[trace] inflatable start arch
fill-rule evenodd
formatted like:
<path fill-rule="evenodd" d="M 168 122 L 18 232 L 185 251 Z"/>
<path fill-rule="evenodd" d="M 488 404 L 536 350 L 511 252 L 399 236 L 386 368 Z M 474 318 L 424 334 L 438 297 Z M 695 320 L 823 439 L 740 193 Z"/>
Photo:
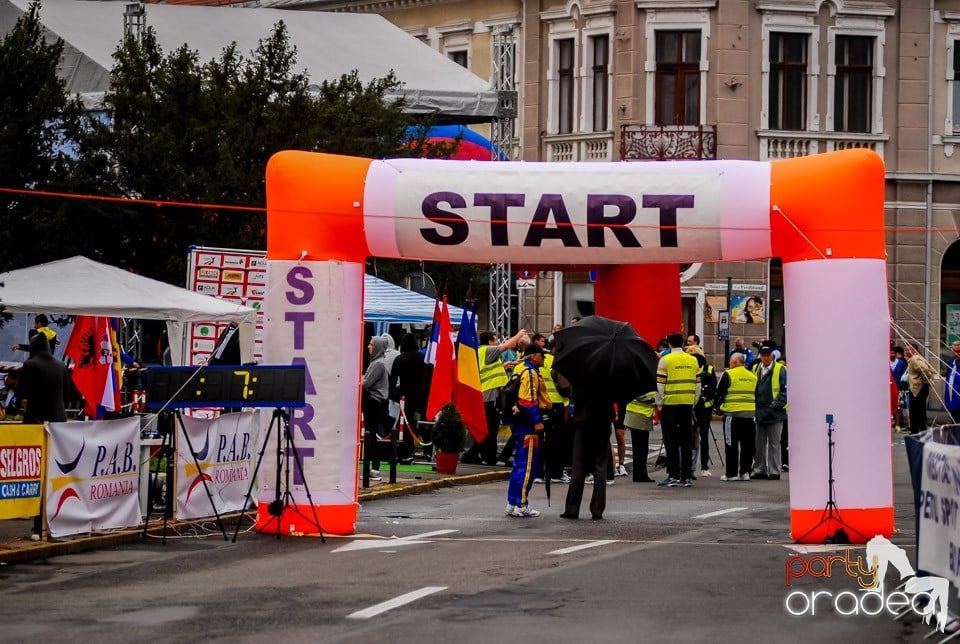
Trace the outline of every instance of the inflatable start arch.
<path fill-rule="evenodd" d="M 716 161 L 603 164 L 543 163 L 487 163 L 413 159 L 375 160 L 291 151 L 274 155 L 267 168 L 268 294 L 266 300 L 265 351 L 269 364 L 304 363 L 308 368 L 307 405 L 290 420 L 312 497 L 325 532 L 350 535 L 355 529 L 358 496 L 359 400 L 362 352 L 363 272 L 368 256 L 466 262 L 535 265 L 608 265 L 603 274 L 629 289 L 631 271 L 650 265 L 774 258 L 783 259 L 786 322 L 789 334 L 790 468 L 791 534 L 808 542 L 822 542 L 838 525 L 819 525 L 828 499 L 826 416 L 834 417 L 835 502 L 852 538 L 861 541 L 893 531 L 892 455 L 889 436 L 887 347 L 889 328 L 884 228 L 884 170 L 882 160 L 870 150 L 852 150 L 776 162 Z M 601 314 L 630 321 L 643 333 L 637 301 L 656 305 L 657 292 L 646 279 L 644 292 L 621 292 L 622 310 L 611 302 Z M 282 529 L 311 530 L 292 510 L 281 517 Z M 261 495 L 260 525 L 271 520 L 265 508 L 276 492 L 267 488 Z M 302 484 L 292 490 L 296 504 L 309 504 Z"/>

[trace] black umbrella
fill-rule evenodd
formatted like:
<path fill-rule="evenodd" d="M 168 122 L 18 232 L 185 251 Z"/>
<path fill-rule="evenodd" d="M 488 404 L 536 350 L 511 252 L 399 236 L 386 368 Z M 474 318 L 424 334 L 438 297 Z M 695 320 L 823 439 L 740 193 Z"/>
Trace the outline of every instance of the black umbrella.
<path fill-rule="evenodd" d="M 611 401 L 628 401 L 642 394 L 656 390 L 656 371 L 659 357 L 652 347 L 627 323 L 594 315 L 583 318 L 578 322 L 555 333 L 556 352 L 553 367 L 572 384 L 574 393 L 580 392 Z"/>

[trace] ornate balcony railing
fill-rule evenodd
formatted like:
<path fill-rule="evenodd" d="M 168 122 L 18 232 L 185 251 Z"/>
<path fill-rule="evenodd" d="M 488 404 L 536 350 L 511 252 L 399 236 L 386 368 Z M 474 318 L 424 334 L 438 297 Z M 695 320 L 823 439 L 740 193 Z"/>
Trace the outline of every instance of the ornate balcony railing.
<path fill-rule="evenodd" d="M 882 158 L 884 143 L 890 137 L 886 134 L 875 134 L 840 132 L 819 132 L 797 131 L 762 130 L 757 133 L 760 143 L 760 160 L 775 160 L 786 159 L 832 151 L 856 148 L 865 148 L 876 151 Z"/>
<path fill-rule="evenodd" d="M 666 160 L 689 159 L 716 159 L 716 132 L 714 126 L 708 125 L 695 126 L 639 124 L 621 126 L 621 160 Z"/>
<path fill-rule="evenodd" d="M 609 131 L 604 132 L 544 135 L 543 139 L 546 152 L 546 160 L 551 162 L 574 161 L 599 162 L 608 162 L 613 160 L 612 150 L 613 146 L 613 133 Z"/>

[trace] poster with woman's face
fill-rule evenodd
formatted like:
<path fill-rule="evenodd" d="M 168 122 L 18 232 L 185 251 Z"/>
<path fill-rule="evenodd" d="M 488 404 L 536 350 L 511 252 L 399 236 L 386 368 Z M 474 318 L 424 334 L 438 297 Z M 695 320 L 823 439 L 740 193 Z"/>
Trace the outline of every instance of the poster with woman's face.
<path fill-rule="evenodd" d="M 747 295 L 732 296 L 731 300 L 732 312 L 732 321 L 738 323 L 765 323 L 765 311 L 763 298 L 759 296 Z"/>

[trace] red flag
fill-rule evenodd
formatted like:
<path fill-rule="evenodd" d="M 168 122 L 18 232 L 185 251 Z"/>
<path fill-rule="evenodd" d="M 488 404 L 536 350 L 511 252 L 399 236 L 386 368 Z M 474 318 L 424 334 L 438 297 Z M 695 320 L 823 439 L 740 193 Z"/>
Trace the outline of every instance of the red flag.
<path fill-rule="evenodd" d="M 452 400 L 456 374 L 456 363 L 451 335 L 452 330 L 446 296 L 441 303 L 435 308 L 434 319 L 434 326 L 437 345 L 434 368 L 426 410 L 427 419 L 432 420 L 440 411 L 444 404 Z"/>
<path fill-rule="evenodd" d="M 468 310 L 464 310 L 457 338 L 457 376 L 453 394 L 454 401 L 469 431 L 477 442 L 482 441 L 488 434 L 484 402 L 480 382 L 478 355 L 479 341 L 474 324 L 475 316 L 471 316 Z"/>
<path fill-rule="evenodd" d="M 84 414 L 90 418 L 97 417 L 97 405 L 102 403 L 108 380 L 113 378 L 113 351 L 110 330 L 109 318 L 103 317 L 78 316 L 66 346 L 64 354 L 75 362 L 72 374 L 73 382 L 84 399 Z"/>

